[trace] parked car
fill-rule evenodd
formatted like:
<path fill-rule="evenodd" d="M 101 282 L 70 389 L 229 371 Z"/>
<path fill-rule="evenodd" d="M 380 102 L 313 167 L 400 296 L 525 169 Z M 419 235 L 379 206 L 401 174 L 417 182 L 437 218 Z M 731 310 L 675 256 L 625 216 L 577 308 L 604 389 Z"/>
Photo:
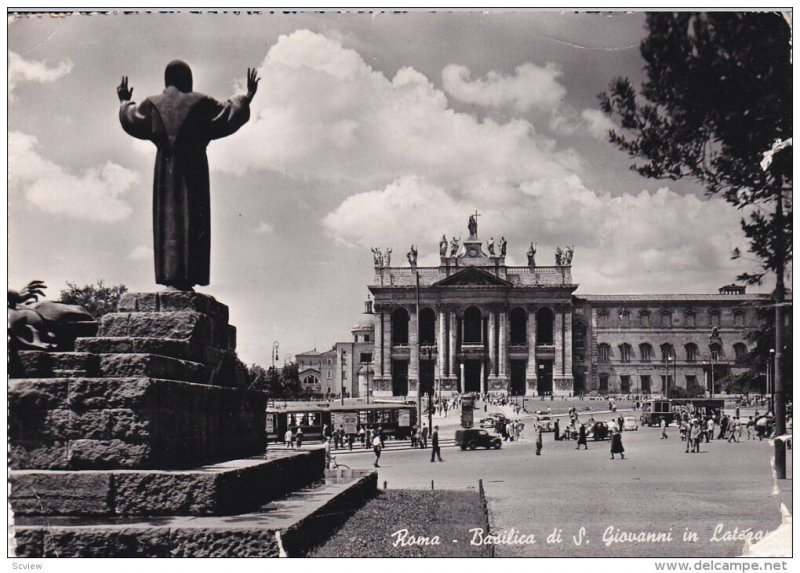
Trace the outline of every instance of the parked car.
<path fill-rule="evenodd" d="M 608 423 L 600 421 L 596 421 L 592 424 L 587 426 L 587 439 L 598 440 L 604 440 L 608 438 L 610 433 Z"/>
<path fill-rule="evenodd" d="M 460 429 L 456 431 L 455 440 L 456 445 L 463 450 L 469 449 L 473 451 L 476 447 L 480 447 L 500 449 L 502 444 L 500 437 L 490 435 L 486 430 L 480 429 Z"/>
<path fill-rule="evenodd" d="M 625 431 L 638 430 L 638 424 L 634 416 L 625 416 L 623 419 L 623 430 Z"/>
<path fill-rule="evenodd" d="M 537 415 L 537 423 L 542 426 L 542 431 L 547 432 L 554 431 L 553 422 L 549 415 Z"/>
<path fill-rule="evenodd" d="M 508 420 L 504 414 L 500 413 L 494 413 L 482 419 L 481 419 L 479 423 L 480 427 L 494 428 L 498 428 L 500 424 L 505 424 Z"/>

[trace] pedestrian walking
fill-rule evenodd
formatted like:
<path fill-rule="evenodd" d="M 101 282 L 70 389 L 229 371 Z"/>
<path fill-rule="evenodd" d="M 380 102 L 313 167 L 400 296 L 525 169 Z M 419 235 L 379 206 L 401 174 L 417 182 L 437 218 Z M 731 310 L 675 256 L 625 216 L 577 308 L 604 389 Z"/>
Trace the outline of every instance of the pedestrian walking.
<path fill-rule="evenodd" d="M 732 440 L 736 444 L 738 441 L 738 436 L 737 436 L 739 428 L 739 421 L 737 417 L 735 417 L 728 423 L 728 440 L 729 444 Z"/>
<path fill-rule="evenodd" d="M 330 433 L 330 429 L 328 425 L 329 424 L 325 424 L 324 423 L 323 428 L 321 435 L 321 441 L 324 443 L 327 439 Z"/>
<path fill-rule="evenodd" d="M 611 455 L 611 459 L 614 460 L 614 455 L 618 453 L 623 460 L 624 458 L 624 448 L 622 444 L 622 440 L 621 433 L 617 430 L 615 430 L 612 435 L 611 440 L 611 445 L 610 449 Z"/>
<path fill-rule="evenodd" d="M 434 426 L 431 438 L 432 450 L 431 458 L 431 462 L 434 462 L 436 456 L 438 457 L 438 461 L 441 462 L 443 461 L 440 451 L 439 440 L 438 426 Z"/>
<path fill-rule="evenodd" d="M 372 441 L 373 450 L 375 454 L 376 458 L 375 457 L 374 467 L 380 467 L 378 462 L 380 458 L 382 450 L 382 446 L 381 442 L 380 437 L 376 431 Z"/>
<path fill-rule="evenodd" d="M 661 420 L 660 424 L 661 430 L 661 439 L 668 439 L 667 431 L 666 430 L 667 426 L 665 418 L 662 417 Z"/>
<path fill-rule="evenodd" d="M 586 430 L 585 425 L 581 424 L 579 427 L 578 439 L 576 449 L 580 449 L 580 445 L 584 445 L 585 449 L 589 450 L 588 449 Z"/>
<path fill-rule="evenodd" d="M 554 433 L 554 438 L 555 442 L 560 440 L 560 435 L 559 422 L 557 418 L 553 423 Z"/>
<path fill-rule="evenodd" d="M 297 448 L 301 448 L 304 436 L 301 428 L 298 427 L 297 431 L 295 435 L 295 439 L 297 446 Z"/>
<path fill-rule="evenodd" d="M 293 434 L 291 427 L 289 427 L 285 433 L 284 438 L 286 448 L 292 448 L 294 447 Z"/>
<path fill-rule="evenodd" d="M 536 454 L 537 456 L 541 455 L 543 444 L 543 428 L 541 424 L 537 427 L 536 450 Z"/>
<path fill-rule="evenodd" d="M 415 424 L 411 429 L 410 438 L 410 443 L 412 448 L 416 448 L 418 439 L 417 436 L 418 430 Z"/>
<path fill-rule="evenodd" d="M 365 438 L 366 434 L 365 429 L 363 425 L 362 424 L 359 428 L 358 435 L 359 433 L 359 439 L 362 446 L 363 447 L 365 443 Z"/>
<path fill-rule="evenodd" d="M 710 440 L 713 440 L 715 426 L 713 417 L 709 417 L 706 423 L 706 443 L 709 443 Z"/>
<path fill-rule="evenodd" d="M 426 424 L 424 422 L 423 425 L 420 435 L 420 447 L 423 448 L 427 448 L 428 436 L 429 430 Z"/>
<path fill-rule="evenodd" d="M 730 423 L 728 416 L 724 415 L 720 422 L 720 431 L 718 435 L 718 439 L 722 439 L 726 436 L 728 424 Z"/>
<path fill-rule="evenodd" d="M 702 434 L 702 430 L 700 426 L 700 422 L 698 420 L 694 420 L 691 427 L 689 436 L 692 446 L 692 453 L 699 453 L 700 449 L 700 442 Z"/>

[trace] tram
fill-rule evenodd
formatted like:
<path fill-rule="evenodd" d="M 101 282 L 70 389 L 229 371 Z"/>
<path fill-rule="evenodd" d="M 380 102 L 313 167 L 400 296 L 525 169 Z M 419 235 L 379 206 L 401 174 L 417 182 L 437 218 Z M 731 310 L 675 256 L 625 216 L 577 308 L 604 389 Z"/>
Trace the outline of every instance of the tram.
<path fill-rule="evenodd" d="M 282 441 L 287 428 L 291 427 L 295 431 L 300 427 L 306 440 L 321 440 L 324 425 L 334 429 L 344 427 L 346 435 L 357 434 L 361 427 L 369 428 L 380 426 L 385 436 L 397 439 L 403 439 L 410 436 L 411 429 L 416 423 L 417 413 L 414 404 L 381 403 L 340 405 L 324 402 L 305 405 L 292 405 L 284 408 L 274 407 L 267 407 L 267 435 L 269 441 Z"/>
<path fill-rule="evenodd" d="M 721 415 L 725 407 L 725 399 L 698 398 L 664 399 L 655 398 L 643 402 L 640 419 L 641 425 L 656 426 L 660 425 L 661 419 L 665 419 L 667 424 L 677 420 L 685 413 L 691 413 L 698 412 L 703 415 Z"/>

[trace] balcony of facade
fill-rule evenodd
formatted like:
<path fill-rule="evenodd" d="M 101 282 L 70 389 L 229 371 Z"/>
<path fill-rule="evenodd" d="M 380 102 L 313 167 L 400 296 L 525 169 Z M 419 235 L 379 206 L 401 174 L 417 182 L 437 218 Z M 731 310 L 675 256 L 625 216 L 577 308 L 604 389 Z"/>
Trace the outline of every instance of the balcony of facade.
<path fill-rule="evenodd" d="M 555 359 L 555 350 L 556 352 L 555 344 L 549 343 L 547 344 L 536 344 L 536 348 L 535 353 L 537 359 Z"/>

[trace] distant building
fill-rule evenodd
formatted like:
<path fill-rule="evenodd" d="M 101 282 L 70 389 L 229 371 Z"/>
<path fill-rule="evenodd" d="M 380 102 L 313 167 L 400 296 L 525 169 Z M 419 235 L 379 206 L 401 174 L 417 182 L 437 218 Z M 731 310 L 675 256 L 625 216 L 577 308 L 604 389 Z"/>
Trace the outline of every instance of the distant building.
<path fill-rule="evenodd" d="M 388 267 L 376 256 L 374 281 L 368 287 L 374 298 L 353 327 L 353 342 L 340 342 L 321 356 L 333 357 L 337 367 L 326 374 L 334 379 L 327 385 L 323 368 L 301 367 L 301 380 L 319 371 L 321 391 L 338 395 L 343 386 L 347 396 L 366 397 L 368 387 L 374 397 L 402 396 L 415 397 L 418 392 L 483 392 L 537 395 L 648 393 L 661 394 L 671 387 L 709 389 L 711 381 L 747 370 L 743 360 L 749 349 L 744 332 L 758 325 L 758 307 L 769 303 L 770 295 L 746 294 L 744 286 L 726 285 L 716 294 L 678 295 L 580 295 L 572 278 L 572 249 L 557 250 L 555 266 L 537 266 L 533 247 L 528 251 L 528 266 L 506 266 L 504 246 L 488 245 L 486 254 L 475 225 L 463 244 L 443 238 L 439 267 Z M 313 359 L 313 353 L 298 355 L 298 360 Z"/>

